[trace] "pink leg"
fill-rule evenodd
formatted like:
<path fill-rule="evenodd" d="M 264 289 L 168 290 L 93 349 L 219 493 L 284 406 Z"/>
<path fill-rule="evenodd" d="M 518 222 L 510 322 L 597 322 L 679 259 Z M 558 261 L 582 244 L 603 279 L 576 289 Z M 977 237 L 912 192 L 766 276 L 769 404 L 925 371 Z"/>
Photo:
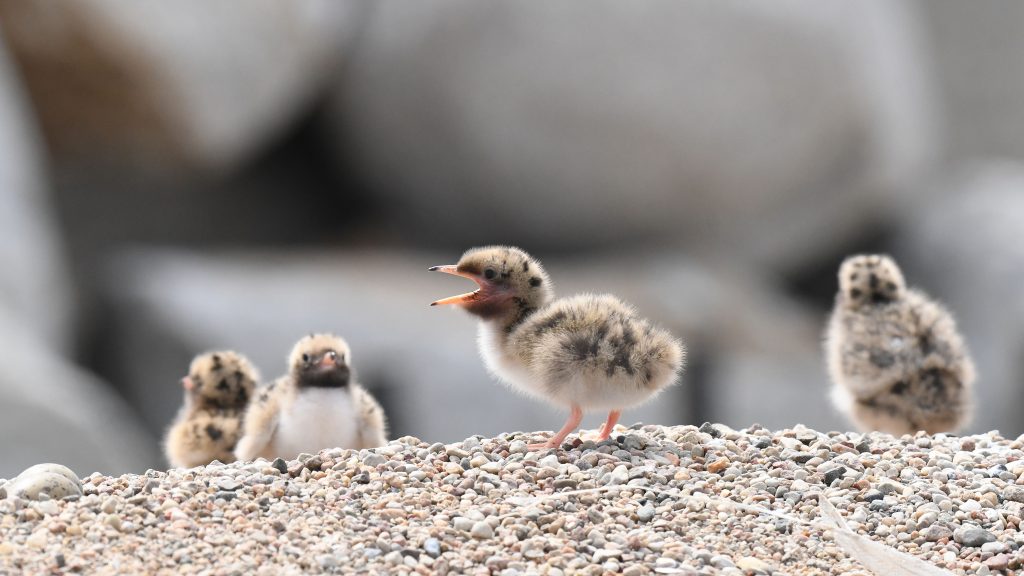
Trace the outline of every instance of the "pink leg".
<path fill-rule="evenodd" d="M 621 410 L 610 411 L 606 421 L 599 432 L 598 441 L 602 441 L 608 439 L 621 414 Z"/>
<path fill-rule="evenodd" d="M 583 417 L 583 412 L 580 407 L 574 405 L 570 415 L 562 429 L 546 442 L 540 443 L 536 443 L 528 445 L 528 449 L 535 450 L 549 448 L 555 448 L 559 447 L 568 435 L 578 427 Z"/>

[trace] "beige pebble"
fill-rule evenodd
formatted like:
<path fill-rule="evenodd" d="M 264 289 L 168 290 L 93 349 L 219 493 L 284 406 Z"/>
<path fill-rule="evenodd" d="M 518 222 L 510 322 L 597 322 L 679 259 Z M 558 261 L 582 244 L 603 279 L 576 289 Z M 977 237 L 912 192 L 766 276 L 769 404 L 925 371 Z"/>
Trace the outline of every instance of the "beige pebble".
<path fill-rule="evenodd" d="M 716 474 L 724 470 L 729 466 L 731 462 L 728 458 L 722 457 L 707 465 L 707 471 L 711 473 Z"/>

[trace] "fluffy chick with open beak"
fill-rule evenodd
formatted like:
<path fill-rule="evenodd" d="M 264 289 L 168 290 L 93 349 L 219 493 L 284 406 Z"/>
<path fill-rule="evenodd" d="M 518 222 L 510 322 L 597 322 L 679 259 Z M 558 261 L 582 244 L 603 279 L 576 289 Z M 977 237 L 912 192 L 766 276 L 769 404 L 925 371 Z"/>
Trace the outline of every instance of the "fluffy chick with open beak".
<path fill-rule="evenodd" d="M 429 269 L 471 279 L 480 287 L 476 291 L 436 301 L 432 305 L 455 304 L 480 318 L 479 347 L 488 369 L 499 378 L 522 392 L 568 408 L 571 413 L 562 429 L 545 442 L 531 445 L 532 449 L 557 447 L 578 427 L 585 410 L 607 410 L 608 416 L 597 437 L 603 440 L 609 437 L 623 409 L 641 404 L 674 382 L 684 362 L 684 348 L 678 340 L 636 315 L 634 310 L 613 296 L 586 294 L 554 301 L 551 282 L 540 263 L 516 247 L 492 246 L 468 250 L 456 265 L 436 266 Z"/>
<path fill-rule="evenodd" d="M 358 449 L 378 447 L 386 443 L 386 427 L 383 409 L 369 393 L 354 380 L 351 368 L 351 352 L 345 340 L 330 334 L 315 334 L 303 338 L 293 347 L 288 360 L 289 373 L 259 390 L 246 415 L 244 435 L 234 452 L 239 460 L 251 460 L 257 458 L 293 458 L 302 452 L 315 453 L 323 449 L 336 447 Z"/>
<path fill-rule="evenodd" d="M 929 433 L 956 431 L 969 423 L 972 407 L 972 387 L 975 377 L 974 366 L 950 313 L 923 293 L 906 287 L 902 271 L 892 259 L 883 255 L 857 255 L 844 260 L 839 271 L 839 290 L 827 330 L 825 344 L 828 370 L 833 383 L 832 400 L 863 431 L 877 430 L 897 435 L 923 430 Z"/>
<path fill-rule="evenodd" d="M 172 467 L 192 467 L 207 464 L 215 460 L 227 463 L 235 460 L 233 451 L 242 433 L 242 419 L 249 400 L 259 379 L 258 372 L 243 355 L 231 351 L 220 351 L 199 355 L 192 361 L 188 374 L 181 381 L 184 391 L 184 404 L 165 437 L 164 446 L 165 455 Z"/>

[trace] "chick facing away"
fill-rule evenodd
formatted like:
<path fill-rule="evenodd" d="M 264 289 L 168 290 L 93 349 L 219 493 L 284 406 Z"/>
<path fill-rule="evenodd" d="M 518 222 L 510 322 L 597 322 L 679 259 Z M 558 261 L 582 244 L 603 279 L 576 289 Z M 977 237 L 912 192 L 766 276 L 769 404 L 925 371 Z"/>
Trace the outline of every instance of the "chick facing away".
<path fill-rule="evenodd" d="M 188 374 L 181 381 L 184 392 L 183 406 L 165 436 L 164 445 L 165 455 L 172 467 L 190 467 L 204 465 L 216 460 L 227 463 L 235 460 L 233 452 L 242 432 L 242 419 L 259 377 L 258 372 L 245 356 L 233 351 L 219 351 L 202 354 L 192 360 Z"/>
<path fill-rule="evenodd" d="M 923 430 L 929 433 L 956 431 L 967 425 L 972 413 L 972 388 L 975 378 L 974 365 L 949 311 L 920 291 L 906 287 L 902 272 L 892 258 L 884 255 L 856 255 L 845 260 L 839 270 L 839 290 L 827 328 L 825 342 L 827 366 L 832 383 L 832 398 L 835 405 L 863 431 L 877 430 L 897 435 Z"/>

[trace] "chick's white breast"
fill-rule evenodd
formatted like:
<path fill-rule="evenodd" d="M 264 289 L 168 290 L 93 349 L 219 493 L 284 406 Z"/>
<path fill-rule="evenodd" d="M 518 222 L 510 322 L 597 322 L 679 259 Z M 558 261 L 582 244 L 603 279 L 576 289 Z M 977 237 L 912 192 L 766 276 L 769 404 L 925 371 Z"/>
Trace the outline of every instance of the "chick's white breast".
<path fill-rule="evenodd" d="M 607 410 L 634 406 L 643 402 L 674 381 L 683 361 L 683 348 L 671 335 L 636 316 L 634 310 L 612 296 L 580 295 L 551 303 L 535 313 L 508 334 L 502 334 L 500 330 L 482 332 L 481 348 L 490 369 L 507 381 L 530 394 L 540 396 L 567 406 L 576 404 L 586 408 Z"/>
<path fill-rule="evenodd" d="M 357 438 L 356 414 L 352 396 L 349 390 L 341 389 L 307 389 L 298 393 L 292 404 L 282 410 L 274 442 L 276 453 L 293 457 L 303 452 L 314 453 L 323 449 L 336 447 L 351 448 L 355 446 Z"/>

